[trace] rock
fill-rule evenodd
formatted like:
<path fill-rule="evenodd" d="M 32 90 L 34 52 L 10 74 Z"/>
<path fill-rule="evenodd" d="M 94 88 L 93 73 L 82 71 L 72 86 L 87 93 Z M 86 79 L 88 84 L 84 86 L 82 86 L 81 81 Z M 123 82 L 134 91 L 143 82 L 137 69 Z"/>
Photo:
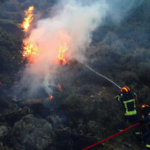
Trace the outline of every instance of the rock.
<path fill-rule="evenodd" d="M 8 136 L 9 131 L 10 131 L 8 127 L 5 125 L 0 125 L 0 138 L 2 138 L 6 136 L 7 134 Z"/>
<path fill-rule="evenodd" d="M 20 107 L 16 104 L 18 103 L 9 103 L 9 110 L 14 111 L 19 109 Z"/>
<path fill-rule="evenodd" d="M 31 111 L 29 107 L 25 107 L 22 109 L 20 108 L 21 111 L 23 115 L 26 115 L 30 113 Z"/>
<path fill-rule="evenodd" d="M 52 126 L 57 127 L 63 123 L 63 119 L 56 115 L 50 115 L 52 116 L 48 116 L 46 119 L 48 122 L 52 124 Z"/>
<path fill-rule="evenodd" d="M 15 123 L 13 128 L 11 134 L 15 141 L 21 141 L 19 142 L 27 148 L 25 149 L 31 149 L 42 150 L 46 148 L 49 144 L 52 144 L 55 137 L 55 136 L 52 129 L 52 125 L 47 121 L 43 119 L 39 119 L 35 118 L 32 114 L 30 114 L 24 117 L 19 121 Z"/>
<path fill-rule="evenodd" d="M 26 107 L 22 108 L 24 109 L 20 108 L 15 109 L 17 110 L 14 109 L 13 111 L 10 109 L 5 110 L 4 112 L 0 114 L 0 120 L 4 122 L 10 122 L 8 123 L 12 125 L 10 126 L 13 126 L 15 122 L 19 120 L 24 116 L 30 113 L 31 113 L 30 108 Z"/>

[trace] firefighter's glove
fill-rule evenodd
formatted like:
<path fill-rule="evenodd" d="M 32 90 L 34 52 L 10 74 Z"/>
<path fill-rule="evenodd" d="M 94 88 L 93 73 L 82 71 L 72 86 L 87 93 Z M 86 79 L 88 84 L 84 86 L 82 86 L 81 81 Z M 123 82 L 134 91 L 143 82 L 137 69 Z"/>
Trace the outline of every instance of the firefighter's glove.
<path fill-rule="evenodd" d="M 146 122 L 143 120 L 142 120 L 138 122 L 141 123 L 141 124 Z"/>
<path fill-rule="evenodd" d="M 123 95 L 123 93 L 120 93 L 120 97 L 124 96 Z"/>

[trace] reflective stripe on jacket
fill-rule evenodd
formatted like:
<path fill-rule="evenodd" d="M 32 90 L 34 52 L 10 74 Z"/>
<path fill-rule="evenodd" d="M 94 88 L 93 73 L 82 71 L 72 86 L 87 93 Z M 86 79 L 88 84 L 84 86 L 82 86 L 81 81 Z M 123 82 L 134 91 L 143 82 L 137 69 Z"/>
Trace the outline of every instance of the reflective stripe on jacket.
<path fill-rule="evenodd" d="M 122 96 L 118 95 L 116 96 L 116 100 L 117 100 L 122 103 L 124 110 L 124 115 L 128 116 L 132 115 L 136 115 L 137 114 L 136 107 L 136 102 L 134 98 L 132 93 L 128 93 L 124 94 Z M 137 95 L 135 94 L 133 95 L 137 97 Z"/>

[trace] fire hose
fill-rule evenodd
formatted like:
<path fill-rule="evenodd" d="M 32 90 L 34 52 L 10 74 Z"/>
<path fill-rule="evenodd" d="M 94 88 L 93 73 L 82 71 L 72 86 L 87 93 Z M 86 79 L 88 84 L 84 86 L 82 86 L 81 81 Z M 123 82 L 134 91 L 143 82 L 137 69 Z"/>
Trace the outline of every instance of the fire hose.
<path fill-rule="evenodd" d="M 112 83 L 120 89 L 121 89 L 121 87 L 111 80 L 105 76 L 99 73 L 94 70 L 89 66 L 80 61 L 80 62 L 93 72 L 100 76 L 104 78 Z M 141 110 L 140 104 L 139 103 L 136 97 L 133 95 L 133 96 L 135 99 L 138 105 L 138 106 L 140 109 Z"/>
<path fill-rule="evenodd" d="M 86 150 L 97 145 L 102 143 L 120 134 L 131 128 L 141 124 L 142 123 L 137 123 L 133 125 L 132 125 L 117 133 L 99 142 L 87 147 L 82 149 L 82 150 Z"/>
<path fill-rule="evenodd" d="M 104 78 L 112 83 L 120 89 L 121 89 L 121 87 L 111 80 L 105 76 L 99 73 L 94 70 L 89 66 L 85 64 L 82 62 L 81 63 L 87 67 L 89 69 L 98 75 Z M 139 103 L 136 97 L 133 95 L 133 96 L 135 99 L 138 105 L 138 106 L 140 109 L 141 110 L 140 104 Z"/>
<path fill-rule="evenodd" d="M 120 89 L 121 89 L 121 87 L 111 80 L 105 76 L 97 72 L 87 65 L 81 62 L 83 64 L 92 71 L 103 78 L 104 78 L 115 85 L 116 86 Z"/>
<path fill-rule="evenodd" d="M 101 77 L 107 80 L 112 83 L 117 87 L 120 89 L 121 89 L 121 87 L 111 80 L 105 76 L 99 73 L 94 70 L 89 66 L 80 61 L 80 62 L 93 72 L 100 76 Z M 133 96 L 137 103 L 140 110 L 141 112 L 141 108 L 139 103 L 136 97 L 133 95 Z M 148 128 L 145 122 L 146 129 L 148 130 Z M 141 114 L 142 116 L 142 113 Z"/>

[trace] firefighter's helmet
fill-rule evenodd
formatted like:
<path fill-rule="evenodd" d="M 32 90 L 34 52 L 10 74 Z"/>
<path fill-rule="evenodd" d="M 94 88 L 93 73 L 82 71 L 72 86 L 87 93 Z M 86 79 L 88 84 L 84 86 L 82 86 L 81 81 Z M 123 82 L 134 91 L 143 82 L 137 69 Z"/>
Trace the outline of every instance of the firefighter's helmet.
<path fill-rule="evenodd" d="M 144 104 L 141 106 L 141 110 L 146 107 L 150 107 L 148 105 Z"/>
<path fill-rule="evenodd" d="M 122 94 L 123 93 L 127 93 L 131 91 L 130 90 L 129 87 L 125 86 L 124 85 L 121 89 Z"/>

